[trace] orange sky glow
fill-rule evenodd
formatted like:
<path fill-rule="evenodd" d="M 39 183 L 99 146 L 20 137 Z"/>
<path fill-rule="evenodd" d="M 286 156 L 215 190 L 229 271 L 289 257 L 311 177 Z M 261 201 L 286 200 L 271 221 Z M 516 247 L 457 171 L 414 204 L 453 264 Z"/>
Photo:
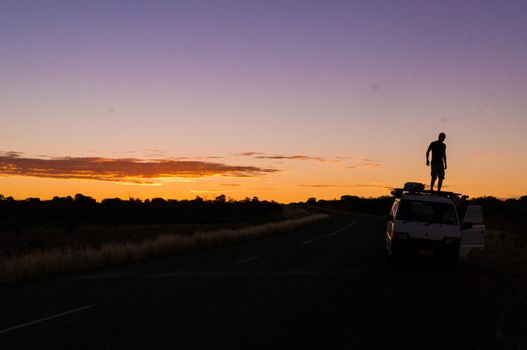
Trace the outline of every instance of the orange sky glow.
<path fill-rule="evenodd" d="M 180 199 L 190 199 L 199 196 L 210 200 L 222 193 L 236 200 L 255 196 L 264 199 L 286 202 L 302 201 L 308 198 L 331 199 L 347 194 L 363 196 L 375 196 L 388 195 L 393 187 L 400 186 L 406 181 L 417 181 L 428 183 L 428 168 L 424 163 L 424 150 L 412 156 L 404 155 L 396 158 L 389 154 L 382 161 L 361 156 L 336 156 L 330 157 L 302 155 L 270 154 L 259 152 L 249 152 L 211 157 L 150 159 L 77 157 L 34 158 L 23 154 L 0 154 L 1 184 L 5 194 L 21 199 L 31 197 L 50 198 L 56 195 L 65 196 L 80 192 L 99 199 L 115 197 L 126 198 L 130 197 L 143 199 L 157 197 Z M 522 194 L 517 190 L 522 187 L 521 176 L 507 176 L 512 180 L 501 183 L 495 180 L 503 170 L 501 157 L 485 157 L 481 155 L 469 155 L 465 157 L 454 155 L 448 158 L 450 165 L 445 182 L 445 190 L 457 191 L 475 196 L 493 195 L 513 198 Z M 472 173 L 483 175 L 472 179 Z M 496 163 L 496 168 L 491 167 L 488 163 Z M 461 172 L 458 164 L 465 164 Z"/>
<path fill-rule="evenodd" d="M 100 199 L 114 197 L 193 199 L 198 195 L 210 199 L 222 194 L 237 200 L 249 197 L 286 202 L 303 201 L 308 198 L 331 199 L 344 195 L 373 196 L 389 195 L 391 189 L 412 180 L 429 184 L 430 170 L 425 163 L 425 149 L 445 131 L 448 162 L 444 189 L 475 196 L 517 197 L 527 195 L 527 115 L 527 60 L 525 4 L 486 1 L 470 2 L 368 2 L 265 1 L 261 2 L 140 2 L 124 6 L 118 2 L 56 3 L 43 0 L 28 6 L 16 1 L 5 3 L 0 14 L 0 194 L 17 198 L 65 196 L 81 193 Z"/>

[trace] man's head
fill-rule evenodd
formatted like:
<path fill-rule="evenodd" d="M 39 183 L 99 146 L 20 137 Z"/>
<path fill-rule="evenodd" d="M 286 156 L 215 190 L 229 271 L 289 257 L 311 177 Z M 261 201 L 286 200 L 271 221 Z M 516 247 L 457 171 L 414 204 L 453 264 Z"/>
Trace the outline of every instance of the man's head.
<path fill-rule="evenodd" d="M 445 140 L 446 136 L 446 134 L 442 132 L 439 134 L 438 140 L 439 138 L 439 141 L 443 142 Z"/>

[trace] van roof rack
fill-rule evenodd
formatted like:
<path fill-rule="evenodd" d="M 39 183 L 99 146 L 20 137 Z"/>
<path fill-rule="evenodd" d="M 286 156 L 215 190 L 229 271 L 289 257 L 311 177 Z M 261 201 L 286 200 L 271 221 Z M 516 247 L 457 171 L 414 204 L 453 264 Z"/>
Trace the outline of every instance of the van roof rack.
<path fill-rule="evenodd" d="M 420 190 L 410 190 L 402 188 L 394 188 L 390 193 L 397 198 L 401 198 L 403 194 L 428 195 L 433 195 L 443 197 L 457 201 L 467 199 L 468 197 L 467 195 L 463 195 L 459 193 L 452 192 L 446 191 L 442 191 Z"/>

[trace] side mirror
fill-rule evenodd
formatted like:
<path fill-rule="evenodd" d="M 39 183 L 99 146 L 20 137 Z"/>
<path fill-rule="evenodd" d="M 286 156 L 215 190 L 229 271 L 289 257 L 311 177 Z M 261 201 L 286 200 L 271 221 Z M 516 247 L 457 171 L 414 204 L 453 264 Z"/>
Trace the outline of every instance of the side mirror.
<path fill-rule="evenodd" d="M 462 227 L 461 229 L 463 230 L 472 229 L 473 227 L 473 223 L 471 222 L 463 222 Z"/>
<path fill-rule="evenodd" d="M 388 215 L 387 218 L 387 222 L 395 221 L 394 220 L 394 215 Z"/>

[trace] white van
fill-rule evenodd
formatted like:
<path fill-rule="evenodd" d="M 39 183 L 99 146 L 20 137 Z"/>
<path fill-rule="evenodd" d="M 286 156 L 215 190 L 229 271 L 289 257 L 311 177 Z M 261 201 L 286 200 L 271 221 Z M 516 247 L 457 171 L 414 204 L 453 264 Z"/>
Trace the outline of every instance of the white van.
<path fill-rule="evenodd" d="M 389 255 L 414 254 L 428 256 L 444 256 L 454 258 L 466 259 L 472 249 L 483 249 L 485 244 L 485 228 L 482 207 L 472 205 L 467 207 L 464 219 L 460 222 L 456 205 L 460 195 L 450 192 L 432 192 L 424 190 L 424 185 L 417 186 L 413 183 L 407 183 L 403 189 L 396 189 L 392 193 L 396 196 L 388 218 L 386 237 L 386 245 Z"/>

